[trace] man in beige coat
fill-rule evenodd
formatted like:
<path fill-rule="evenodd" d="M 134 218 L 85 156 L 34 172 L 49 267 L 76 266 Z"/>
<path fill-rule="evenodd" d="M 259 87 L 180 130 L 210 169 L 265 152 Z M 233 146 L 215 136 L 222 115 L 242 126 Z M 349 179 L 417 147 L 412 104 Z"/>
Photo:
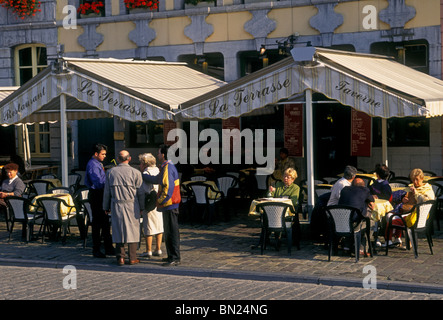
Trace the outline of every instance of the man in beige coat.
<path fill-rule="evenodd" d="M 140 188 L 143 182 L 141 172 L 129 165 L 131 157 L 128 151 L 122 149 L 117 158 L 119 165 L 108 170 L 106 174 L 106 180 L 104 189 L 103 208 L 107 213 L 111 212 L 112 216 L 112 238 L 114 243 L 116 243 L 116 248 L 117 264 L 124 265 L 125 250 L 124 246 L 127 242 L 129 251 L 129 264 L 136 264 L 140 262 L 136 257 L 136 252 L 138 244 L 140 240 L 140 215 L 144 208 L 144 201 L 143 194 L 137 193 L 137 189 Z"/>

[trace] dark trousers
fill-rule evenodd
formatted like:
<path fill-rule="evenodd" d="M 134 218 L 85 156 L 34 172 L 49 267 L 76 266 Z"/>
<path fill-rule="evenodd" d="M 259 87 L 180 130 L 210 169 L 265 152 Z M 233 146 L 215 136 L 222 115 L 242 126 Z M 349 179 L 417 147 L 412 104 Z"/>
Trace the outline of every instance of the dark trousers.
<path fill-rule="evenodd" d="M 129 259 L 130 261 L 134 261 L 137 259 L 136 254 L 138 246 L 138 243 L 128 243 L 128 251 Z M 117 259 L 121 258 L 125 258 L 126 254 L 125 249 L 125 244 L 123 243 L 116 243 L 116 255 Z"/>
<path fill-rule="evenodd" d="M 171 210 L 167 210 L 163 212 L 164 236 L 167 253 L 167 259 L 170 261 L 180 261 L 181 257 L 180 256 L 180 239 L 178 219 L 179 209 L 173 209 Z"/>
<path fill-rule="evenodd" d="M 110 224 L 108 216 L 102 208 L 103 200 L 103 196 L 104 190 L 102 189 L 94 190 L 96 189 L 89 189 L 89 201 L 91 206 L 92 214 L 92 229 L 93 251 L 96 252 L 100 251 L 102 236 L 106 252 L 107 251 L 112 249 L 112 239 L 110 231 Z"/>

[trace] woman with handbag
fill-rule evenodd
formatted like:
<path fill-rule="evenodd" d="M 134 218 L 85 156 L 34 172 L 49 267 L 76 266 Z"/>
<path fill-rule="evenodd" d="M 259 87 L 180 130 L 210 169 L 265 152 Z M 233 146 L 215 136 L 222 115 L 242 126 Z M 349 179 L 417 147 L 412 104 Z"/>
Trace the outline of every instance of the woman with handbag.
<path fill-rule="evenodd" d="M 143 229 L 146 241 L 146 251 L 140 256 L 150 258 L 153 256 L 162 256 L 161 246 L 164 229 L 163 228 L 163 220 L 162 213 L 157 210 L 157 199 L 158 185 L 154 185 L 144 182 L 140 190 L 145 193 L 145 209 L 142 214 L 143 220 Z M 154 176 L 159 174 L 159 170 L 156 165 L 156 158 L 150 153 L 146 153 L 139 155 L 141 173 Z M 156 239 L 156 249 L 152 253 L 152 245 L 154 235 Z"/>

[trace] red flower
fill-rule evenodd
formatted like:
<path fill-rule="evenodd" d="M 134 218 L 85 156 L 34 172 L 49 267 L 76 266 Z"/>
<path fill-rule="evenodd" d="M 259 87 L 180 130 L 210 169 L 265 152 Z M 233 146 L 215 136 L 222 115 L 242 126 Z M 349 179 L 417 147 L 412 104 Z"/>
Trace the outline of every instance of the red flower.
<path fill-rule="evenodd" d="M 131 9 L 140 8 L 148 8 L 151 10 L 156 10 L 158 7 L 159 0 L 148 0 L 150 1 L 142 0 L 124 0 L 124 2 L 127 8 Z"/>
<path fill-rule="evenodd" d="M 41 6 L 40 5 L 40 1 L 32 0 L 0 0 L 0 4 L 4 7 L 13 9 L 12 13 L 16 14 L 19 18 L 23 19 L 27 16 L 35 16 L 36 11 L 37 12 L 38 12 L 42 11 L 36 8 Z"/>
<path fill-rule="evenodd" d="M 104 7 L 104 6 L 103 2 L 99 1 L 93 1 L 91 2 L 86 2 L 80 5 L 78 9 L 77 10 L 78 13 L 82 14 L 86 14 L 95 13 L 99 14 L 101 13 L 101 9 L 99 9 Z"/>

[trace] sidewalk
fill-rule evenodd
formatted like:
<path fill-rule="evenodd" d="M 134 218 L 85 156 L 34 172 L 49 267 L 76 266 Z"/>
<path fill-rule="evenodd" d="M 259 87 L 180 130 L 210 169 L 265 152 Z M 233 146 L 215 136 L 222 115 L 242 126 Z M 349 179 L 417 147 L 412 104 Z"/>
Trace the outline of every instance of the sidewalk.
<path fill-rule="evenodd" d="M 293 248 L 292 255 L 288 256 L 284 241 L 279 252 L 269 245 L 262 256 L 258 246 L 260 227 L 259 220 L 254 217 L 249 217 L 244 213 L 235 217 L 229 222 L 218 222 L 213 226 L 181 224 L 181 244 L 182 264 L 176 267 L 161 267 L 161 257 L 141 258 L 141 264 L 130 266 L 117 266 L 115 257 L 100 259 L 92 257 L 91 240 L 89 228 L 88 246 L 84 248 L 76 227 L 71 228 L 72 233 L 64 246 L 59 242 L 46 241 L 43 245 L 40 238 L 27 244 L 21 241 L 21 224 L 15 227 L 12 239 L 9 243 L 4 218 L 0 223 L 0 264 L 15 265 L 50 266 L 61 268 L 69 264 L 81 268 L 97 268 L 111 271 L 126 270 L 124 271 L 144 272 L 244 279 L 304 282 L 334 285 L 357 286 L 362 287 L 366 277 L 376 274 L 377 288 L 434 293 L 443 294 L 443 231 L 436 231 L 434 237 L 434 255 L 431 255 L 425 238 L 419 237 L 419 256 L 416 260 L 412 250 L 390 249 L 387 257 L 383 251 L 372 257 L 361 257 L 359 262 L 355 264 L 355 258 L 341 255 L 335 256 L 328 263 L 328 252 L 321 244 L 306 240 L 302 241 L 300 250 Z M 138 253 L 142 253 L 145 248 L 144 240 Z M 364 266 L 373 266 L 369 272 L 364 270 Z M 166 251 L 162 243 L 162 248 L 164 256 Z"/>

